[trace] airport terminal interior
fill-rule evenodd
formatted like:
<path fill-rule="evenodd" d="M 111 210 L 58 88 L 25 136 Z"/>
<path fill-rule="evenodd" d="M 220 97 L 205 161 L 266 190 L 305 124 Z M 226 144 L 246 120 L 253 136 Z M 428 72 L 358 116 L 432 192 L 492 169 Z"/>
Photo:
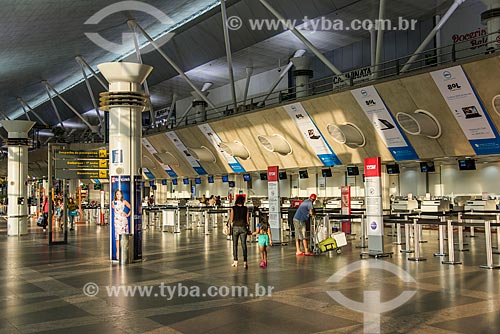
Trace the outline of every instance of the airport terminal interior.
<path fill-rule="evenodd" d="M 243 0 L 47 1 L 3 0 L 0 63 L 0 211 L 1 333 L 414 333 L 437 334 L 500 333 L 500 0 Z"/>

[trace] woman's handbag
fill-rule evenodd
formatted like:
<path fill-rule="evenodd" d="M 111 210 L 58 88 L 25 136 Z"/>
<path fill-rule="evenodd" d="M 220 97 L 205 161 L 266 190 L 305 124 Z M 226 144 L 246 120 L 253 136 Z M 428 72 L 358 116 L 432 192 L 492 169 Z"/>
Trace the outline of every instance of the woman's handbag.
<path fill-rule="evenodd" d="M 223 234 L 227 236 L 231 235 L 232 234 L 232 230 L 231 226 L 229 222 L 227 222 L 223 227 Z"/>
<path fill-rule="evenodd" d="M 44 217 L 42 216 L 40 216 L 37 221 L 37 226 L 42 227 L 44 227 Z"/>
<path fill-rule="evenodd" d="M 247 225 L 246 229 L 247 227 L 247 235 L 252 235 L 252 232 L 249 225 Z"/>

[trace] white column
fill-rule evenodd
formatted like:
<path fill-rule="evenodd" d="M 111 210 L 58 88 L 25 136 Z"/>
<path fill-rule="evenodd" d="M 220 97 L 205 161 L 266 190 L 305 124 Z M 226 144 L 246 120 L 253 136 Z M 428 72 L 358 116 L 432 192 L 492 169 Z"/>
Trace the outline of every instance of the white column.
<path fill-rule="evenodd" d="M 7 236 L 16 236 L 28 234 L 28 223 L 29 219 L 27 203 L 27 186 L 26 184 L 28 172 L 28 148 L 29 142 L 28 133 L 35 123 L 31 121 L 11 120 L 6 120 L 1 122 L 8 133 L 8 139 L 7 143 L 8 147 L 8 186 L 7 190 L 8 194 L 8 217 Z"/>
<path fill-rule="evenodd" d="M 127 218 L 128 233 L 133 235 L 134 254 L 132 259 L 137 260 L 142 259 L 142 226 L 140 189 L 142 180 L 142 113 L 149 104 L 148 97 L 142 93 L 141 85 L 152 70 L 151 66 L 134 63 L 117 62 L 100 64 L 98 68 L 109 83 L 109 92 L 101 93 L 101 109 L 109 111 L 109 143 L 110 161 L 109 165 L 110 185 L 110 242 L 110 256 L 112 260 L 118 260 L 118 241 L 113 232 L 123 224 L 123 217 L 114 217 L 113 204 L 116 190 L 121 190 L 124 201 L 122 209 L 115 211 L 119 214 L 129 214 Z M 130 209 L 125 203 L 129 203 Z"/>
<path fill-rule="evenodd" d="M 294 64 L 295 68 L 293 72 L 294 78 L 295 76 L 296 96 L 297 98 L 306 97 L 310 94 L 309 81 L 313 76 L 313 72 L 310 68 L 311 64 L 311 58 L 303 56 L 301 57 L 295 57 L 290 60 Z"/>

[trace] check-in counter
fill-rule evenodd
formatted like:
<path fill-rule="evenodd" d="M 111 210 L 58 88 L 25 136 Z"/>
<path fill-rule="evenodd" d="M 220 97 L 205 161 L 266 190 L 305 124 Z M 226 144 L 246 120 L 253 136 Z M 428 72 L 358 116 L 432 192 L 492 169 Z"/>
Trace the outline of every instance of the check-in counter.
<path fill-rule="evenodd" d="M 450 209 L 450 201 L 448 200 L 442 199 L 438 199 L 436 200 L 423 200 L 421 206 L 421 212 L 448 212 Z"/>
<path fill-rule="evenodd" d="M 392 211 L 409 212 L 415 211 L 418 207 L 418 201 L 414 199 L 410 200 L 406 199 L 397 199 L 392 202 L 391 209 Z"/>

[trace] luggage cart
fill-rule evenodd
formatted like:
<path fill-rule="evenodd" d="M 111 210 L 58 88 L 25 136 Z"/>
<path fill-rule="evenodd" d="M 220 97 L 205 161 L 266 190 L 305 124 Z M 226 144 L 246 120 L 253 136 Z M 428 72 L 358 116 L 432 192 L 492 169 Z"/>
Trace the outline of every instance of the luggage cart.
<path fill-rule="evenodd" d="M 329 218 L 327 214 L 323 219 L 317 219 L 316 217 L 312 217 L 311 220 L 312 225 L 311 236 L 313 248 L 313 255 L 319 255 L 326 252 L 335 250 L 337 254 L 342 254 L 342 247 L 347 245 L 346 236 L 344 232 L 337 232 L 332 234 L 329 225 Z"/>

